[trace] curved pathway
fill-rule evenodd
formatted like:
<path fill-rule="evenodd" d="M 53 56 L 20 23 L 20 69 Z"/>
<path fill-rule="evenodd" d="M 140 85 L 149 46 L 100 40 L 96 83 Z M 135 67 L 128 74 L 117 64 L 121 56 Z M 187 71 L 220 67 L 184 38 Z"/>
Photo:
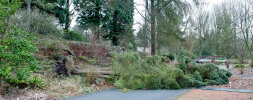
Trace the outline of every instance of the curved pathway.
<path fill-rule="evenodd" d="M 85 94 L 80 96 L 72 97 L 64 99 L 62 100 L 173 100 L 182 95 L 190 90 L 191 89 L 187 89 L 171 90 L 132 90 L 129 92 L 125 93 L 119 90 L 115 89 L 107 89 L 109 90 L 100 91 L 98 92 Z"/>

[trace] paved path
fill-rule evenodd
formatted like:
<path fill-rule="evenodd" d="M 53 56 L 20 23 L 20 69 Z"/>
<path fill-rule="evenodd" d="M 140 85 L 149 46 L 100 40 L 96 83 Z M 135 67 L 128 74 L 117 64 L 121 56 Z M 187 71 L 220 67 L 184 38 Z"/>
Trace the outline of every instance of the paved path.
<path fill-rule="evenodd" d="M 98 92 L 85 94 L 80 96 L 72 97 L 64 99 L 62 100 L 173 100 L 182 95 L 190 90 L 190 89 L 171 90 L 131 90 L 130 92 L 126 93 L 123 92 L 119 90 L 115 89 L 109 89 L 107 90 L 106 90 Z"/>
<path fill-rule="evenodd" d="M 209 90 L 220 91 L 234 92 L 248 93 L 253 93 L 253 90 L 237 89 L 234 89 L 222 88 L 208 87 L 201 87 L 197 89 Z"/>

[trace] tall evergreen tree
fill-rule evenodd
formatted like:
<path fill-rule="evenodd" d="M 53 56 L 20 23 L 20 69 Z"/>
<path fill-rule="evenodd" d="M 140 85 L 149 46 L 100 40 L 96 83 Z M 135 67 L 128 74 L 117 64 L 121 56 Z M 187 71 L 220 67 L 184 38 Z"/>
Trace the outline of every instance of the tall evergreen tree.
<path fill-rule="evenodd" d="M 124 37 L 124 38 L 128 37 L 128 41 L 123 41 L 126 43 L 132 42 L 134 41 L 133 39 L 134 37 L 132 28 L 133 24 L 133 18 L 134 8 L 134 4 L 133 0 L 122 0 L 119 2 L 112 2 L 111 5 L 112 9 L 111 14 L 112 19 L 109 22 L 109 32 L 104 37 L 105 39 L 110 40 L 112 41 L 112 45 L 117 46 L 120 44 L 120 40 Z M 133 42 L 132 44 L 134 44 Z M 132 41 L 129 41 L 130 40 Z"/>
<path fill-rule="evenodd" d="M 188 4 L 183 0 L 150 0 L 150 12 L 149 17 L 150 15 L 151 35 L 151 55 L 155 55 L 157 50 L 156 51 L 158 39 L 159 41 L 161 40 L 157 38 L 161 37 L 168 36 L 167 33 L 171 33 L 171 31 L 167 31 L 167 30 L 168 29 L 164 28 L 166 30 L 155 30 L 161 28 L 161 26 L 157 27 L 158 23 L 158 18 L 162 16 L 165 18 L 159 21 L 162 23 L 166 22 L 169 23 L 173 23 L 169 25 L 172 25 L 174 29 L 175 28 L 177 28 L 173 31 L 176 33 L 179 33 L 179 30 L 178 30 L 182 24 L 182 23 L 176 21 L 180 21 L 179 20 L 173 21 L 172 17 L 173 18 L 177 17 L 178 15 L 182 16 L 182 14 L 184 15 L 185 10 L 189 9 L 188 8 Z M 159 24 L 166 27 L 167 25 L 168 24 Z M 177 26 L 174 27 L 173 25 L 175 25 L 175 21 L 177 25 Z M 161 46 L 161 44 L 159 44 L 158 47 L 159 49 Z M 199 0 L 195 0 L 197 1 Z M 182 18 L 181 16 L 180 18 Z"/>
<path fill-rule="evenodd" d="M 108 15 L 106 5 L 106 1 L 104 0 L 76 0 L 75 5 L 77 9 L 80 13 L 78 18 L 77 19 L 78 22 L 81 26 L 86 27 L 92 30 L 94 36 L 93 39 L 94 41 L 99 42 L 100 38 L 100 36 L 101 28 L 106 24 L 108 17 Z"/>
<path fill-rule="evenodd" d="M 70 16 L 71 16 L 73 12 L 70 11 L 70 0 L 58 0 L 57 2 L 58 6 L 55 8 L 54 13 L 56 13 L 57 17 L 58 16 L 60 24 L 62 24 L 63 27 L 64 25 L 64 29 L 67 30 L 69 29 L 71 23 L 71 19 Z"/>

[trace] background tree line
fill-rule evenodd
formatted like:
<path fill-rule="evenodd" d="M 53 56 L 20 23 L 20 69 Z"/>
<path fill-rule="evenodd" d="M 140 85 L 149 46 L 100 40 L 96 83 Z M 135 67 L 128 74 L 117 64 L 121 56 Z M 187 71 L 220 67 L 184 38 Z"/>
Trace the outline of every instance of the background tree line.
<path fill-rule="evenodd" d="M 205 7 L 207 6 L 204 0 L 194 0 L 190 1 L 180 0 L 145 0 L 145 12 L 144 14 L 139 11 L 134 3 L 134 0 L 123 0 L 119 1 L 115 0 L 22 0 L 22 7 L 27 9 L 19 12 L 16 17 L 16 21 L 20 21 L 19 26 L 29 32 L 37 32 L 43 34 L 49 34 L 62 35 L 63 38 L 71 40 L 76 39 L 72 37 L 82 37 L 75 40 L 84 41 L 89 41 L 93 43 L 100 43 L 103 41 L 111 41 L 111 44 L 115 46 L 123 46 L 134 50 L 138 47 L 142 47 L 145 50 L 150 47 L 152 55 L 159 54 L 178 53 L 182 48 L 198 55 L 223 55 L 229 58 L 235 58 L 240 59 L 252 57 L 252 19 L 251 15 L 252 7 L 252 3 L 250 0 L 238 1 L 232 0 L 224 2 L 220 5 L 215 6 L 214 9 L 206 11 Z M 143 18 L 144 22 L 139 32 L 135 35 L 133 33 L 133 15 L 135 9 Z M 77 22 L 74 28 L 70 30 L 70 26 L 72 22 Z M 40 25 L 36 24 L 38 20 Z M 41 13 L 34 14 L 39 11 Z M 26 12 L 26 16 L 22 14 Z M 58 26 L 53 24 L 58 23 Z M 26 20 L 24 25 L 24 20 Z"/>
<path fill-rule="evenodd" d="M 21 6 L 28 9 L 22 11 L 29 12 L 38 9 L 39 12 L 46 13 L 46 15 L 52 16 L 54 17 L 53 22 L 51 19 L 51 23 L 58 23 L 57 27 L 61 26 L 64 31 L 68 34 L 74 32 L 69 32 L 71 23 L 76 23 L 75 27 L 72 29 L 76 32 L 83 35 L 88 35 L 82 37 L 92 37 L 91 42 L 94 43 L 99 43 L 103 40 L 110 40 L 112 45 L 117 46 L 121 45 L 129 48 L 135 49 L 135 45 L 133 31 L 132 26 L 133 28 L 133 20 L 134 4 L 133 0 L 123 0 L 119 2 L 115 0 L 22 0 L 23 4 Z M 32 20 L 28 15 L 23 20 Z M 26 24 L 31 24 L 30 22 Z M 32 13 L 30 16 L 33 16 Z M 30 28 L 25 27 L 28 29 Z"/>
<path fill-rule="evenodd" d="M 249 0 L 245 0 L 241 1 L 231 0 L 224 2 L 220 5 L 215 5 L 213 9 L 209 10 L 205 8 L 209 5 L 203 0 L 187 2 L 182 0 L 145 0 L 146 12 L 142 16 L 145 21 L 137 35 L 137 43 L 139 47 L 143 47 L 144 51 L 148 46 L 151 46 L 151 51 L 153 55 L 157 53 L 160 54 L 177 53 L 182 49 L 184 49 L 194 53 L 195 54 L 200 56 L 204 55 L 209 56 L 219 55 L 220 56 L 225 56 L 228 58 L 233 58 L 242 59 L 252 57 L 252 14 L 250 13 L 252 10 L 252 2 Z"/>

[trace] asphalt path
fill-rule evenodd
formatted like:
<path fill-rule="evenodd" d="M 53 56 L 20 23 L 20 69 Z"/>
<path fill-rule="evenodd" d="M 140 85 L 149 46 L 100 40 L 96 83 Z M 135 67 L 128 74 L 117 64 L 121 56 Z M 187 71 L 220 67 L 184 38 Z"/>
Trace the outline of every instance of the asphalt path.
<path fill-rule="evenodd" d="M 117 89 L 110 89 L 106 90 L 93 93 L 83 94 L 85 95 L 78 96 L 62 99 L 63 100 L 173 100 L 182 95 L 190 90 L 191 89 L 187 89 L 171 90 L 132 90 L 126 93 L 121 91 Z"/>

